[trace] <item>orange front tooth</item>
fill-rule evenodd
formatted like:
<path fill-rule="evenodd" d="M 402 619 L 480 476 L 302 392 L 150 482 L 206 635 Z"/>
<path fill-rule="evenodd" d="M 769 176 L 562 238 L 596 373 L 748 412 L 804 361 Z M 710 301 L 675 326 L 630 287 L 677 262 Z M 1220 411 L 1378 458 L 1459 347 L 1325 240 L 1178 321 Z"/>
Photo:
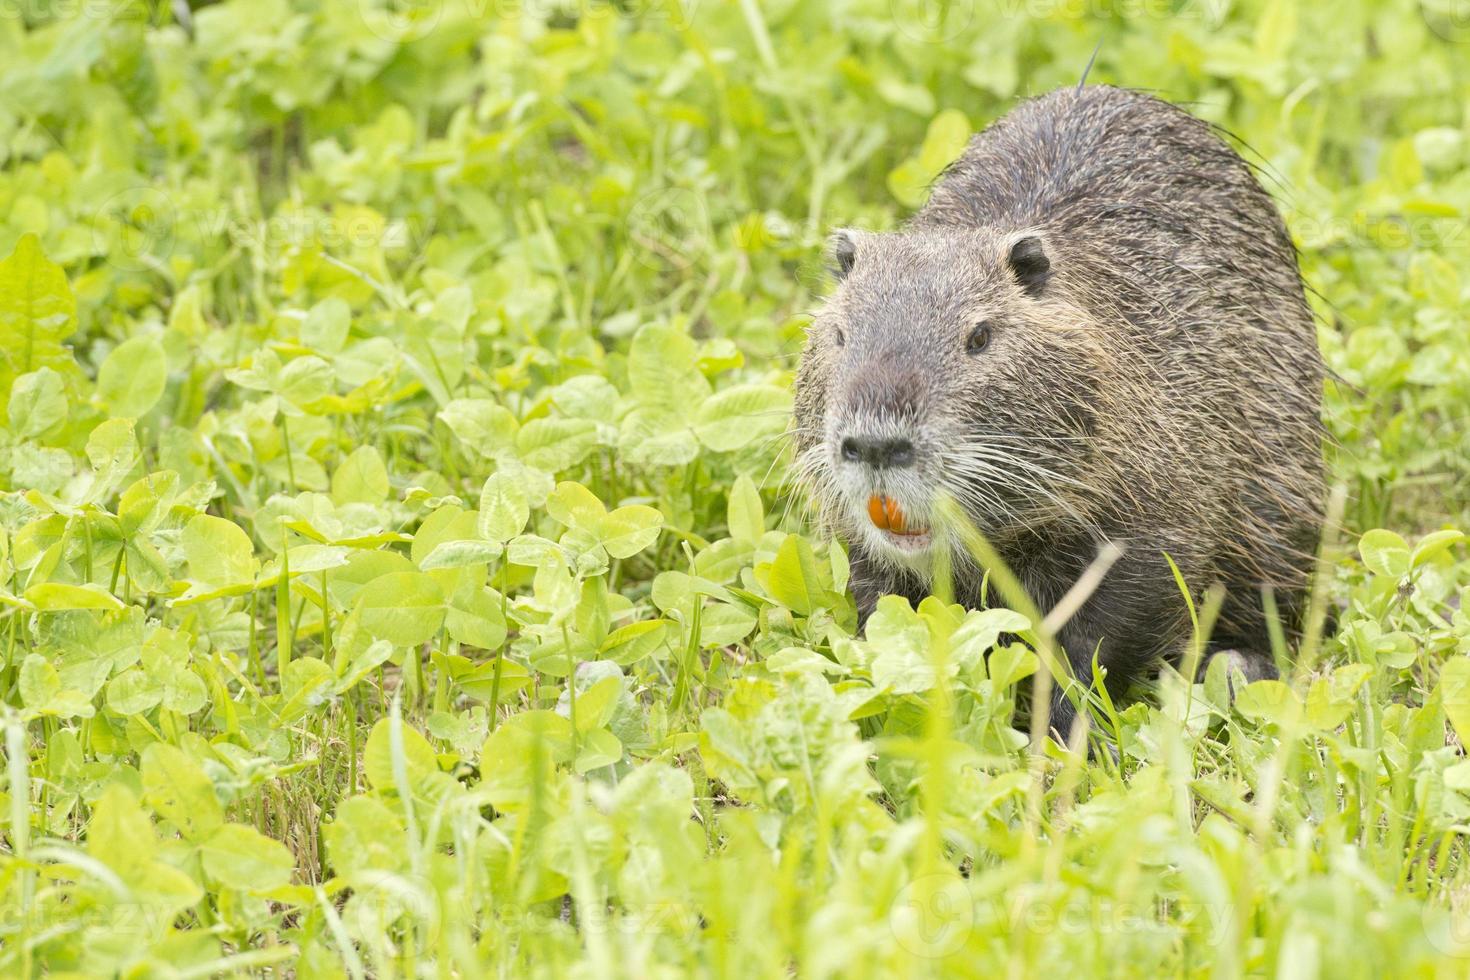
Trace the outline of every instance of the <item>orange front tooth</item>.
<path fill-rule="evenodd" d="M 871 495 L 868 504 L 868 512 L 873 525 L 886 530 L 889 526 L 889 522 L 885 507 L 886 498 L 879 495 Z"/>
<path fill-rule="evenodd" d="M 906 526 L 904 515 L 898 502 L 892 498 L 885 498 L 885 508 L 888 521 L 888 527 L 893 533 L 905 534 Z"/>

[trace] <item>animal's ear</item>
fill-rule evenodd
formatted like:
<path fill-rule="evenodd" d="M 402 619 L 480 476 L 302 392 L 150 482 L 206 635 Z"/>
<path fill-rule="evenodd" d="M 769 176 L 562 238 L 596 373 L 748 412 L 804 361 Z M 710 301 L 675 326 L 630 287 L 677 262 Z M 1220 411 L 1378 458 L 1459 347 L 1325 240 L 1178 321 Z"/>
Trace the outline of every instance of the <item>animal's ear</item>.
<path fill-rule="evenodd" d="M 1012 243 L 1008 256 L 1008 263 L 1012 274 L 1028 296 L 1037 297 L 1043 293 L 1050 275 L 1051 264 L 1040 239 L 1034 236 L 1026 236 Z"/>
<path fill-rule="evenodd" d="M 857 234 L 847 229 L 840 229 L 833 232 L 827 242 L 827 252 L 832 276 L 839 281 L 845 279 L 855 263 L 857 247 Z"/>

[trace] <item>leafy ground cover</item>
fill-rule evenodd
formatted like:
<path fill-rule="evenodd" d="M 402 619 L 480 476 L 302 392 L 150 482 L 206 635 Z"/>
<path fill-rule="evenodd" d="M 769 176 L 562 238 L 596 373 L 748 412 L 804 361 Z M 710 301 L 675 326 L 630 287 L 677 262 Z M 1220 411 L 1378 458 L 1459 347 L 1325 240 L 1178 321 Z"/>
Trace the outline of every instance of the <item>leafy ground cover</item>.
<path fill-rule="evenodd" d="M 1470 760 L 1470 563 L 1461 531 L 1470 513 L 1470 174 L 1470 29 L 1450 0 L 1297 4 L 1281 0 L 708 2 L 240 0 L 208 5 L 29 0 L 0 9 L 0 688 L 6 760 L 0 816 L 0 972 L 8 976 L 952 975 L 1462 976 L 1470 966 Z M 785 479 L 783 435 L 805 316 L 821 292 L 820 242 L 829 225 L 893 226 L 971 134 L 1022 95 L 1074 83 L 1100 41 L 1093 79 L 1154 89 L 1238 134 L 1288 214 L 1320 315 L 1341 529 L 1325 542 L 1318 619 L 1287 680 L 1253 685 L 1231 707 L 1219 677 L 1194 687 L 1167 675 L 1154 696 L 1101 713 L 1119 756 L 1028 748 L 1012 719 L 1045 637 L 1023 612 L 888 602 L 857 636 L 842 552 L 814 533 Z"/>

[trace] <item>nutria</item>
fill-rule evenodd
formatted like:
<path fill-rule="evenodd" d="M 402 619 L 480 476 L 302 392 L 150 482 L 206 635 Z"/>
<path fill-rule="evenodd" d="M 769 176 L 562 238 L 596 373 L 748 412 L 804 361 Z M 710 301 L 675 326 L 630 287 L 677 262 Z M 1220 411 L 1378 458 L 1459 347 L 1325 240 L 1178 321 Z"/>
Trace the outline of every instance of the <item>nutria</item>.
<path fill-rule="evenodd" d="M 929 589 L 933 547 L 951 549 L 956 600 L 980 606 L 981 572 L 949 536 L 930 531 L 936 500 L 946 493 L 963 508 L 1043 610 L 1055 604 L 1109 541 L 1125 548 L 1099 587 L 1056 635 L 1077 677 L 1089 681 L 1094 652 L 1116 691 L 1164 660 L 1178 662 L 1193 633 L 1167 554 L 1196 595 L 1218 582 L 1226 595 L 1209 647 L 1248 680 L 1276 676 L 1265 599 L 1268 589 L 1288 636 L 1301 615 L 1323 508 L 1321 397 L 1324 371 L 1292 241 L 1272 201 L 1242 158 L 1208 124 L 1151 95 L 1107 86 L 1078 86 L 1026 101 L 981 132 L 939 180 L 928 203 L 897 233 L 837 231 L 829 244 L 836 287 L 814 318 L 796 384 L 796 467 L 826 524 L 849 548 L 853 594 L 863 621 L 883 593 L 921 599 Z M 1059 690 L 1052 708 L 1053 729 L 1066 736 L 1075 711 Z"/>

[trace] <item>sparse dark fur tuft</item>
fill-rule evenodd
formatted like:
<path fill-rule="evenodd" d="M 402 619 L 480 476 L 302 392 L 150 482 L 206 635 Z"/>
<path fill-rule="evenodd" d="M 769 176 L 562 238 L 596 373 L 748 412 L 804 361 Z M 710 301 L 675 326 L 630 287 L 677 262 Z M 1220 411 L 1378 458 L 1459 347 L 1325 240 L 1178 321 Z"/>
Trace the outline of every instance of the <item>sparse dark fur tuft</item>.
<path fill-rule="evenodd" d="M 923 516 L 942 492 L 953 496 L 1007 559 L 1043 610 L 1059 600 L 1108 539 L 1124 545 L 1126 554 L 1059 636 L 1077 675 L 1087 679 L 1095 650 L 1116 689 L 1185 650 L 1191 626 L 1165 554 L 1198 594 L 1217 581 L 1228 590 L 1211 649 L 1229 650 L 1248 676 L 1274 676 L 1261 589 L 1271 588 L 1289 634 L 1300 616 L 1323 509 L 1320 404 L 1324 369 L 1293 246 L 1273 202 L 1243 160 L 1202 121 L 1150 95 L 1104 86 L 1059 90 L 1023 103 L 975 137 L 907 226 L 897 234 L 844 233 L 843 279 L 814 320 L 797 383 L 796 430 L 799 469 L 827 524 L 850 548 L 853 590 L 864 619 L 882 593 L 922 597 L 930 587 L 926 557 L 907 553 L 868 521 L 862 501 L 880 491 Z M 914 463 L 903 470 L 861 470 L 838 447 L 852 433 L 911 441 Z M 955 556 L 959 601 L 979 605 L 980 572 Z M 979 322 L 989 331 L 983 353 L 965 344 Z M 1071 705 L 1057 701 L 1054 725 L 1066 734 Z"/>

